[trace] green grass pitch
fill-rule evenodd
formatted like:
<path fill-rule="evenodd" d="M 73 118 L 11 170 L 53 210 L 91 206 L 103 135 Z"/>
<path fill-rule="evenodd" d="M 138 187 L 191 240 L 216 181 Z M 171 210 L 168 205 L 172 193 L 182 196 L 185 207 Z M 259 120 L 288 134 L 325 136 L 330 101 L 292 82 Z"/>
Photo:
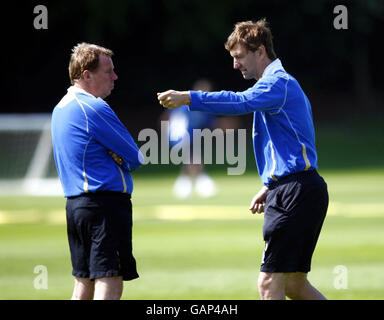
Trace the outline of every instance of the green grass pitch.
<path fill-rule="evenodd" d="M 214 176 L 220 191 L 218 195 L 209 199 L 193 198 L 186 200 L 178 200 L 172 197 L 171 190 L 175 176 L 151 176 L 134 175 L 135 188 L 133 197 L 134 213 L 134 253 L 141 278 L 124 283 L 123 299 L 259 299 L 257 291 L 257 278 L 264 244 L 262 238 L 263 216 L 249 214 L 248 207 L 250 201 L 261 185 L 257 173 L 240 176 L 229 176 L 219 173 Z M 330 208 L 313 259 L 312 270 L 309 274 L 309 280 L 330 299 L 384 299 L 384 169 L 370 170 L 332 171 L 320 172 L 327 180 L 330 196 Z M 0 197 L 0 299 L 69 299 L 72 293 L 73 283 L 65 223 L 64 199 L 51 197 Z M 35 289 L 34 282 L 39 275 L 34 273 L 34 268 L 39 265 L 46 266 L 48 273 L 48 289 Z M 336 267 L 341 265 L 346 268 L 343 288 L 337 285 Z"/>

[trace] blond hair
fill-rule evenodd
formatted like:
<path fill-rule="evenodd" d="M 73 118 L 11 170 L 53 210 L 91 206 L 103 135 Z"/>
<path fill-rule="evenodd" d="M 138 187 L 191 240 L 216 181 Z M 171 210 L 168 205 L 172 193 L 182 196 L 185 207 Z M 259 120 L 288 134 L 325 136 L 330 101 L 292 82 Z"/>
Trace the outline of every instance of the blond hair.
<path fill-rule="evenodd" d="M 265 17 L 256 22 L 250 21 L 246 21 L 235 24 L 234 31 L 230 35 L 227 40 L 225 44 L 225 48 L 229 51 L 233 49 L 238 43 L 243 46 L 248 50 L 254 52 L 262 45 L 265 47 L 268 57 L 272 60 L 276 59 L 276 55 L 274 51 L 272 39 L 273 39 L 271 31 Z"/>
<path fill-rule="evenodd" d="M 85 70 L 93 71 L 97 70 L 99 62 L 99 57 L 102 53 L 107 56 L 112 57 L 113 53 L 111 50 L 97 45 L 83 42 L 78 44 L 74 47 L 73 47 L 69 65 L 69 75 L 72 86 L 76 81 L 82 78 L 82 75 Z"/>

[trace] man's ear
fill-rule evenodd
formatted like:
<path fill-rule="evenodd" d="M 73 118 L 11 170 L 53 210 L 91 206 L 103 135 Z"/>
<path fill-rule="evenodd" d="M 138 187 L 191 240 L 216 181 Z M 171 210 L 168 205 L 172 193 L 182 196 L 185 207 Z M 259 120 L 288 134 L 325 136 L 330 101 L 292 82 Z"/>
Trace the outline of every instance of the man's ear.
<path fill-rule="evenodd" d="M 92 77 L 92 75 L 90 71 L 88 70 L 84 70 L 82 74 L 83 79 L 86 80 L 86 81 L 91 79 Z"/>
<path fill-rule="evenodd" d="M 258 50 L 259 54 L 259 58 L 260 57 L 266 56 L 266 50 L 264 45 L 260 45 L 258 49 L 260 50 Z"/>

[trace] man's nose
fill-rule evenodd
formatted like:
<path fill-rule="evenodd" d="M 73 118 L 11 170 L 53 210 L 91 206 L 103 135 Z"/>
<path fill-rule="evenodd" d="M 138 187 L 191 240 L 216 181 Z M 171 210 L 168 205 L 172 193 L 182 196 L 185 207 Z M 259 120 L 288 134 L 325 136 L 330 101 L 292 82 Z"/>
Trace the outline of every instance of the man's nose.
<path fill-rule="evenodd" d="M 238 61 L 234 60 L 233 67 L 235 69 L 239 69 L 240 67 L 240 63 Z"/>
<path fill-rule="evenodd" d="M 112 75 L 113 80 L 117 80 L 118 78 L 117 74 L 114 72 L 113 73 L 113 77 Z"/>

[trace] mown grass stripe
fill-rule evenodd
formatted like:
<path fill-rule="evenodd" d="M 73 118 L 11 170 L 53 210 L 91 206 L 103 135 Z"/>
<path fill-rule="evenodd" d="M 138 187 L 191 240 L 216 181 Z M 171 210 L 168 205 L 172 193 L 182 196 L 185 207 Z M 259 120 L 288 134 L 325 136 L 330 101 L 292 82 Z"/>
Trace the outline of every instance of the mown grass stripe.
<path fill-rule="evenodd" d="M 263 214 L 251 214 L 246 205 L 242 206 L 200 205 L 160 205 L 156 206 L 138 206 L 134 207 L 134 220 L 154 219 L 173 220 L 193 220 L 197 219 L 218 220 L 232 220 L 255 219 L 263 218 Z M 0 211 L 0 224 L 17 223 L 44 223 L 61 224 L 65 223 L 65 213 L 64 208 L 61 210 L 52 210 L 43 212 L 36 210 L 4 210 Z M 384 203 L 352 203 L 348 204 L 340 202 L 331 202 L 328 211 L 328 216 L 342 216 L 348 218 L 361 218 L 384 217 Z"/>

